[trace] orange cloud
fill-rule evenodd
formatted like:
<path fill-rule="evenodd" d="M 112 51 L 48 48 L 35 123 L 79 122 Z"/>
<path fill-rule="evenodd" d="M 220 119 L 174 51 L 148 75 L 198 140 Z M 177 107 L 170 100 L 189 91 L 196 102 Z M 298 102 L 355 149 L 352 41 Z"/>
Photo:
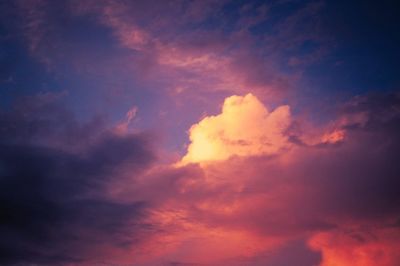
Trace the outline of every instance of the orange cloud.
<path fill-rule="evenodd" d="M 310 242 L 311 247 L 322 252 L 322 261 L 320 266 L 374 266 L 378 265 L 383 266 L 395 266 L 400 264 L 400 258 L 399 233 L 398 228 L 387 228 L 383 229 L 375 229 L 369 232 L 359 232 L 356 230 L 350 230 L 347 232 L 326 232 L 315 235 Z"/>
<path fill-rule="evenodd" d="M 340 142 L 344 140 L 345 136 L 345 131 L 343 130 L 334 130 L 334 131 L 327 133 L 322 136 L 322 143 L 328 143 L 332 144 Z"/>
<path fill-rule="evenodd" d="M 191 142 L 188 148 L 187 154 L 182 159 L 182 163 L 201 162 L 229 159 L 232 156 L 272 155 L 290 146 L 285 133 L 291 123 L 290 107 L 286 105 L 281 106 L 270 112 L 253 94 L 248 94 L 244 96 L 233 96 L 226 98 L 223 105 L 221 114 L 214 116 L 210 116 L 206 117 L 199 122 L 191 127 L 189 132 Z"/>

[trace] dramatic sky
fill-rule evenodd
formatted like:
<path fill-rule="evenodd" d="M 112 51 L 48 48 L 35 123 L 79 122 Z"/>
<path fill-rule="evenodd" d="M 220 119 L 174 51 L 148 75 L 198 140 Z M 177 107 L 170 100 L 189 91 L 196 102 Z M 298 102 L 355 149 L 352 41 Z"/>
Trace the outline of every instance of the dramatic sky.
<path fill-rule="evenodd" d="M 400 266 L 400 19 L 397 1 L 278 0 L 264 1 L 208 0 L 189 1 L 183 0 L 0 0 L 0 266 L 341 266 Z"/>

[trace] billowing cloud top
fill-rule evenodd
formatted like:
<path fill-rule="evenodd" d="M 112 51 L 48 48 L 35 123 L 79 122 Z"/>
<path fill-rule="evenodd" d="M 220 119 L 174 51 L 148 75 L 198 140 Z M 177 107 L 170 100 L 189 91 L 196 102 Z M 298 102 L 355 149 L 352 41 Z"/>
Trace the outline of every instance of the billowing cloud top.
<path fill-rule="evenodd" d="M 288 141 L 286 133 L 291 122 L 290 109 L 287 105 L 278 107 L 270 112 L 253 94 L 248 94 L 244 96 L 231 96 L 225 99 L 221 114 L 214 116 L 208 116 L 204 118 L 198 123 L 192 126 L 189 131 L 191 143 L 189 145 L 187 153 L 182 160 L 183 163 L 194 162 L 200 162 L 227 159 L 232 156 L 272 155 L 283 149 L 288 147 Z"/>

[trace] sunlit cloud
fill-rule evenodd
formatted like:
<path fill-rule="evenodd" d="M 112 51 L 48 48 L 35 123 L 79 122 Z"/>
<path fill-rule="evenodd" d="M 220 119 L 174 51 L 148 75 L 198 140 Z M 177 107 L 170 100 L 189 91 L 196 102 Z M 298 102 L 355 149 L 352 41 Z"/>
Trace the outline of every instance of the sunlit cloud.
<path fill-rule="evenodd" d="M 395 227 L 389 228 L 375 228 L 372 230 L 366 230 L 354 228 L 348 228 L 348 230 L 319 233 L 312 237 L 310 241 L 310 246 L 315 249 L 322 251 L 322 259 L 321 266 L 351 265 L 358 266 L 373 266 L 378 264 L 384 266 L 393 266 L 400 263 L 400 258 L 399 254 L 400 250 L 398 239 L 399 233 Z"/>
<path fill-rule="evenodd" d="M 244 96 L 231 96 L 225 99 L 222 109 L 221 114 L 205 117 L 198 123 L 192 126 L 189 131 L 190 143 L 188 147 L 188 152 L 182 159 L 183 163 L 219 160 L 223 160 L 235 155 L 239 156 L 272 155 L 289 146 L 285 132 L 290 125 L 291 121 L 290 109 L 287 105 L 278 107 L 270 112 L 253 94 L 248 94 Z"/>

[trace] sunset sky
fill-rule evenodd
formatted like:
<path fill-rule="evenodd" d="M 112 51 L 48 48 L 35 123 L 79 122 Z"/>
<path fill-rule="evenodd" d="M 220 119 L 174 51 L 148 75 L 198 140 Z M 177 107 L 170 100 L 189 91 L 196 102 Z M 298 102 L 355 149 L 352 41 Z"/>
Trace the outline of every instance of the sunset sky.
<path fill-rule="evenodd" d="M 261 1 L 211 0 L 0 0 L 0 266 L 400 266 L 400 5 L 394 1 L 281 0 Z"/>

